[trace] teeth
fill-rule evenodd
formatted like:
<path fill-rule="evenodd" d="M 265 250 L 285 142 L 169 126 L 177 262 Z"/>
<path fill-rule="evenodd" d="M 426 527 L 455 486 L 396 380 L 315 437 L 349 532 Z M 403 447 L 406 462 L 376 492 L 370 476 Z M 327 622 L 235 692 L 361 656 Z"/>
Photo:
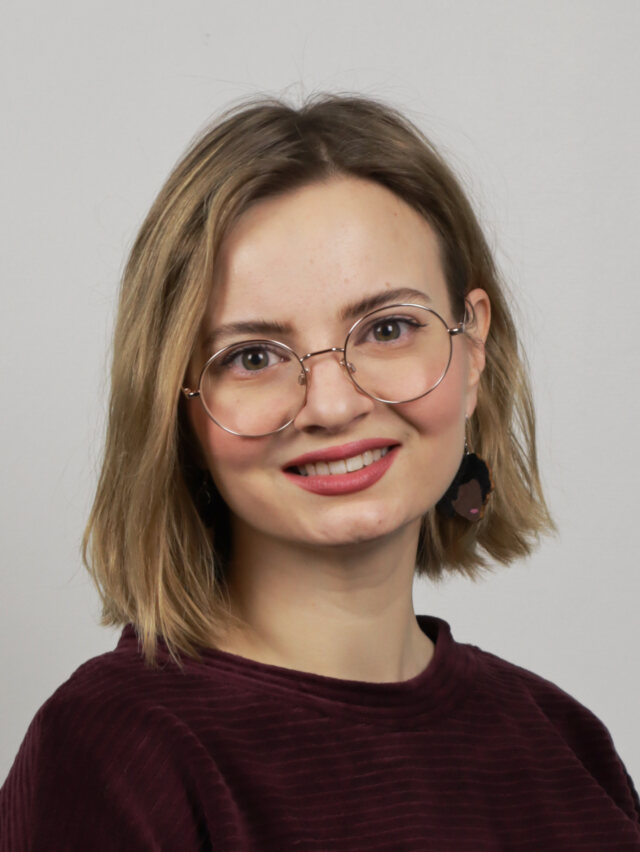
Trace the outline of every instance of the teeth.
<path fill-rule="evenodd" d="M 361 469 L 364 465 L 364 460 L 363 455 L 349 458 L 346 461 L 346 468 L 348 472 L 352 472 Z"/>
<path fill-rule="evenodd" d="M 295 469 L 300 474 L 306 476 L 344 474 L 348 472 L 356 471 L 371 464 L 386 455 L 390 448 L 386 447 L 381 449 L 367 450 L 362 454 L 339 460 L 327 462 L 319 461 L 315 463 L 308 463 Z"/>

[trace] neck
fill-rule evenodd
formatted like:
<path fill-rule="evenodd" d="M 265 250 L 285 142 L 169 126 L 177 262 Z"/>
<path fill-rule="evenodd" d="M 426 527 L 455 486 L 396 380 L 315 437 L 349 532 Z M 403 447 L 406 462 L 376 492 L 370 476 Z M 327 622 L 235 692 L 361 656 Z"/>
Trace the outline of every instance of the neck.
<path fill-rule="evenodd" d="M 242 528 L 242 523 L 235 517 L 232 523 L 234 548 L 228 576 L 232 609 L 242 625 L 231 630 L 220 649 L 266 663 L 337 678 L 374 682 L 397 682 L 414 677 L 426 668 L 433 654 L 433 643 L 420 629 L 413 610 L 412 591 L 419 520 L 380 540 L 348 545 L 315 547 L 274 539 L 254 529 Z"/>

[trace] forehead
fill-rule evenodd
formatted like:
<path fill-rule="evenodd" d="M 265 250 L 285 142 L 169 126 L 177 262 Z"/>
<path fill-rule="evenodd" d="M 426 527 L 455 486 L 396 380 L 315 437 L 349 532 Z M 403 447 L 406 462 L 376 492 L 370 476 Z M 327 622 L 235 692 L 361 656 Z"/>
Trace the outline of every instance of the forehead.
<path fill-rule="evenodd" d="M 389 190 L 375 183 L 355 178 L 337 178 L 327 182 L 311 184 L 281 196 L 258 202 L 242 215 L 224 241 L 217 263 L 216 276 L 203 328 L 208 333 L 218 324 L 255 319 L 274 319 L 290 322 L 301 328 L 310 328 L 339 316 L 343 306 L 383 290 L 410 286 L 423 292 L 437 310 L 448 311 L 448 299 L 437 239 L 434 230 L 422 216 Z"/>

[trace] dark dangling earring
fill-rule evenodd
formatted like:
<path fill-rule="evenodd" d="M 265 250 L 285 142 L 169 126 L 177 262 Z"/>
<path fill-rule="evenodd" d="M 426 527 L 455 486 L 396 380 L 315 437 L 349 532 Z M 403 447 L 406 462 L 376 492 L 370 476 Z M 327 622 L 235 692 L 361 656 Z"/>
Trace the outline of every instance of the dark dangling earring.
<path fill-rule="evenodd" d="M 436 509 L 446 517 L 454 517 L 456 514 L 474 523 L 483 517 L 490 494 L 494 488 L 490 470 L 485 461 L 472 452 L 468 451 L 467 441 L 465 436 L 464 455 L 456 476 L 446 492 L 436 505 Z"/>
<path fill-rule="evenodd" d="M 196 507 L 199 515 L 205 526 L 210 527 L 213 525 L 215 506 L 214 498 L 217 492 L 209 471 L 204 469 L 202 472 L 202 479 L 194 498 Z"/>

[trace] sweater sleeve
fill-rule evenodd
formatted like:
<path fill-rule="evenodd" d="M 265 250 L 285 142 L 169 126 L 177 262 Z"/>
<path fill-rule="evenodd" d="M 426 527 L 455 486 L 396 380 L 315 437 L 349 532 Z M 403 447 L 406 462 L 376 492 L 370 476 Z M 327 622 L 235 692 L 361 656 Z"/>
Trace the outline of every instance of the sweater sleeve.
<path fill-rule="evenodd" d="M 640 827 L 640 798 L 636 789 L 633 781 L 626 768 L 626 767 L 621 758 L 619 758 L 623 773 L 626 779 L 626 782 L 633 805 L 635 822 L 636 821 Z"/>
<path fill-rule="evenodd" d="M 129 720 L 122 714 L 124 710 L 81 700 L 57 692 L 41 707 L 31 724 L 0 794 L 0 852 L 58 852 L 81 849 L 102 852 L 120 850 L 181 850 L 199 847 L 198 818 L 189 802 L 189 779 L 181 776 L 180 766 L 164 757 L 161 732 L 152 720 L 147 724 L 139 712 L 131 711 Z"/>

